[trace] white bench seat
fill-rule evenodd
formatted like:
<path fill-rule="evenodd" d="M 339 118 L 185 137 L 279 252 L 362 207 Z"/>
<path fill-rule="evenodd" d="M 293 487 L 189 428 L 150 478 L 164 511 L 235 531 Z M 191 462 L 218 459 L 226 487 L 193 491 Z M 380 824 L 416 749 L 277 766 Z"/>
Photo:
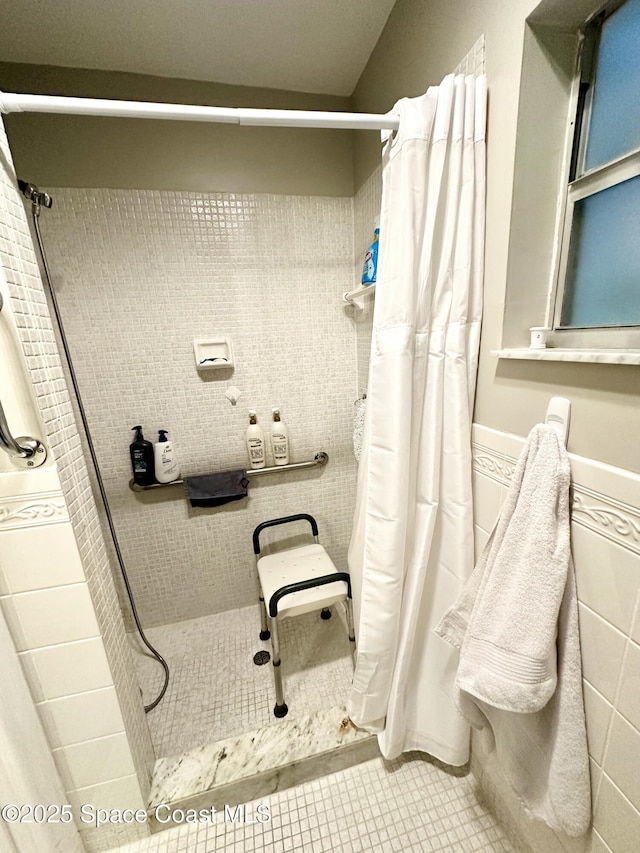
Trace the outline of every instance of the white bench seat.
<path fill-rule="evenodd" d="M 310 544 L 262 557 L 257 562 L 257 569 L 266 607 L 269 609 L 271 598 L 276 591 L 290 584 L 332 574 L 339 573 L 323 546 L 319 544 Z M 328 607 L 347 598 L 348 589 L 345 581 L 336 582 L 291 593 L 284 596 L 278 601 L 277 612 L 280 619 L 303 614 Z"/>

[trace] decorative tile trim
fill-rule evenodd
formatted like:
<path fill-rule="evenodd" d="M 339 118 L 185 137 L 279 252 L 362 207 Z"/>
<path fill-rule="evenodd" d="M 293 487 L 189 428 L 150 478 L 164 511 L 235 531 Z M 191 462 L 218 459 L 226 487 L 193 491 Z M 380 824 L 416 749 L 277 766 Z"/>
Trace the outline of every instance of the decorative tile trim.
<path fill-rule="evenodd" d="M 67 507 L 61 492 L 46 492 L 24 496 L 0 499 L 0 531 L 65 522 L 70 521 Z"/>
<path fill-rule="evenodd" d="M 474 470 L 479 472 L 502 484 L 509 485 L 512 477 L 515 466 L 515 460 L 510 459 L 499 453 L 487 447 L 475 443 L 472 445 L 473 461 L 473 466 Z"/>
<path fill-rule="evenodd" d="M 590 489 L 579 486 L 573 486 L 572 520 L 626 548 L 640 554 L 640 512 L 635 508 Z"/>
<path fill-rule="evenodd" d="M 595 490 L 573 483 L 571 509 L 572 521 L 581 525 L 640 555 L 640 510 Z M 503 485 L 509 486 L 516 464 L 516 460 L 484 446 L 474 443 L 472 447 L 473 457 L 473 470 Z"/>

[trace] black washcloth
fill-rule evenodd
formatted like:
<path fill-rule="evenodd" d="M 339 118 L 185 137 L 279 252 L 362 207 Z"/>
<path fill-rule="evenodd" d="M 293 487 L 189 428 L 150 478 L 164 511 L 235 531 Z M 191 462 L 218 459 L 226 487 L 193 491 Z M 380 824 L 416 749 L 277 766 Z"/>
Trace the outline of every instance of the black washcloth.
<path fill-rule="evenodd" d="M 185 478 L 185 485 L 186 493 L 192 507 L 213 507 L 222 505 L 229 502 L 239 500 L 247 496 L 247 488 L 249 484 L 245 470 L 240 469 L 189 477 Z"/>

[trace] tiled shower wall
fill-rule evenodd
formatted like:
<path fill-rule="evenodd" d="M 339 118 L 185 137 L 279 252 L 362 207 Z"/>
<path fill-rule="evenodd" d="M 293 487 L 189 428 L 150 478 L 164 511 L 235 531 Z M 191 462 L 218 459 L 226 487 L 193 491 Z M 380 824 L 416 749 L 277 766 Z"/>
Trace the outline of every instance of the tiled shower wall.
<path fill-rule="evenodd" d="M 51 189 L 55 206 L 41 215 L 41 226 L 72 355 L 121 544 L 143 622 L 150 627 L 254 603 L 257 593 L 250 535 L 255 525 L 269 518 L 305 511 L 317 516 L 322 541 L 338 566 L 345 566 L 356 489 L 351 436 L 357 390 L 352 312 L 340 298 L 353 284 L 353 199 L 341 198 L 104 190 Z M 180 486 L 135 495 L 129 490 L 131 426 L 142 422 L 146 438 L 157 441 L 157 429 L 168 428 L 185 475 L 246 466 L 245 434 L 249 408 L 255 408 L 265 433 L 275 405 L 280 406 L 290 430 L 291 461 L 308 459 L 321 449 L 330 455 L 327 468 L 268 475 L 252 480 L 248 499 L 216 509 L 191 510 Z M 232 338 L 236 367 L 198 373 L 194 364 L 193 339 L 220 335 Z M 225 397 L 225 390 L 235 384 L 243 393 L 235 408 Z"/>
<path fill-rule="evenodd" d="M 355 286 L 360 284 L 365 253 L 372 241 L 375 224 L 380 212 L 382 188 L 382 169 L 380 165 L 369 177 L 354 196 L 354 243 L 355 259 L 354 268 Z M 361 396 L 367 389 L 372 331 L 373 327 L 374 293 L 368 293 L 357 299 L 357 307 L 352 308 L 356 332 L 356 347 L 358 392 Z"/>
<path fill-rule="evenodd" d="M 32 472 L 0 474 L 0 550 L 0 602 L 11 631 L 66 791 L 72 804 L 91 802 L 106 808 L 145 802 L 154 757 L 135 675 L 80 447 L 26 219 L 4 131 L 0 123 L 0 261 L 12 303 L 3 309 L 3 331 L 14 321 L 25 369 L 25 383 L 30 381 L 45 428 L 52 461 Z M 86 828 L 82 835 L 90 851 L 147 832 L 146 827 L 112 827 L 98 835 Z M 19 413 L 14 400 L 5 400 L 14 416 Z"/>
<path fill-rule="evenodd" d="M 638 700 L 640 681 L 640 513 L 637 499 L 640 492 L 640 476 L 578 456 L 571 455 L 573 488 L 571 536 L 578 595 L 585 706 L 593 795 L 593 827 L 588 848 L 593 853 L 636 853 L 640 837 L 640 704 Z M 508 489 L 516 460 L 524 443 L 524 439 L 475 424 L 473 430 L 473 467 L 476 546 L 478 555 L 487 540 Z M 556 836 L 547 826 L 527 819 L 496 768 L 494 758 L 483 751 L 481 740 L 474 736 L 473 767 L 502 821 L 512 827 L 513 834 L 525 839 L 535 853 L 584 853 L 585 845 L 577 840 Z"/>

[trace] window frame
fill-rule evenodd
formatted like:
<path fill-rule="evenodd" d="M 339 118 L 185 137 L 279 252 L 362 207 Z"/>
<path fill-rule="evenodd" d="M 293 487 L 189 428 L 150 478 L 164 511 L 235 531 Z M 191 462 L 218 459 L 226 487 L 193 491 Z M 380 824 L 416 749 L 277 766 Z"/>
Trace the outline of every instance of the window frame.
<path fill-rule="evenodd" d="M 565 327 L 561 322 L 574 209 L 576 202 L 631 178 L 640 176 L 640 146 L 608 162 L 584 171 L 600 31 L 604 23 L 626 0 L 614 0 L 601 8 L 587 20 L 581 29 L 575 75 L 570 96 L 564 163 L 561 173 L 560 205 L 556 233 L 556 247 L 549 304 L 549 314 L 551 319 L 548 343 L 554 347 L 577 349 L 640 349 L 640 324 L 621 326 Z"/>

